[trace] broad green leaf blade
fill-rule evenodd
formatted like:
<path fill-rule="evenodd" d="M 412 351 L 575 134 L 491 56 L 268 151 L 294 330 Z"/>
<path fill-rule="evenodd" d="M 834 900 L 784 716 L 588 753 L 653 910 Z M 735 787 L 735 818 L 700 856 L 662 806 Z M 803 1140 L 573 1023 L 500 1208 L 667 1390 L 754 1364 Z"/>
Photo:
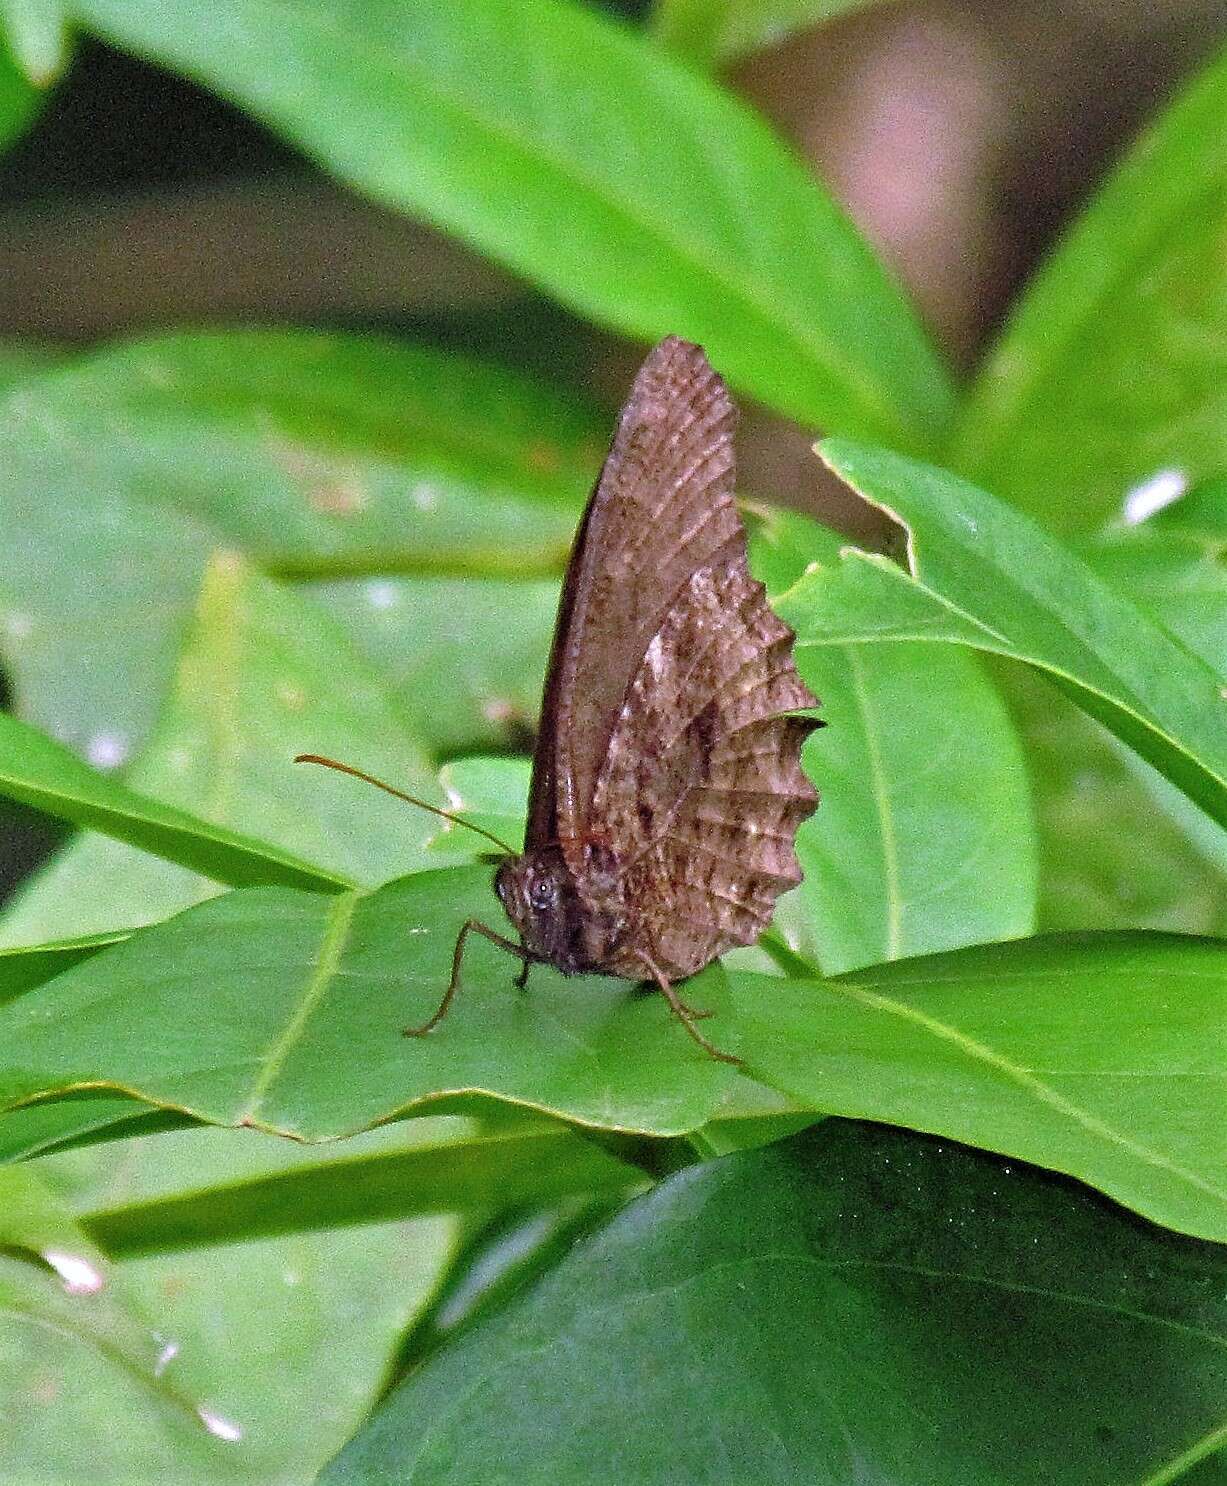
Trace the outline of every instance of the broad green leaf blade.
<path fill-rule="evenodd" d="M 330 0 L 221 0 L 205 9 L 187 0 L 76 0 L 75 13 L 104 39 L 210 86 L 279 130 L 337 175 L 389 205 L 409 211 L 463 238 L 600 322 L 651 340 L 671 331 L 705 343 L 715 365 L 747 393 L 808 423 L 909 448 L 932 446 L 950 410 L 950 384 L 913 313 L 854 228 L 802 165 L 749 109 L 597 14 L 563 0 L 378 0 L 340 9 Z"/>
<path fill-rule="evenodd" d="M 878 1119 L 948 1136 L 1073 1175 L 1160 1223 L 1202 1237 L 1227 1241 L 1227 1154 L 1222 1136 L 1227 1115 L 1227 943 L 1181 936 L 1090 934 L 1045 937 L 924 957 L 812 984 L 746 974 L 732 979 L 732 992 L 751 1073 L 800 1101 L 833 1113 Z"/>
<path fill-rule="evenodd" d="M 1222 678 L 1028 519 L 947 472 L 878 450 L 832 440 L 821 447 L 825 459 L 856 491 L 907 528 L 909 571 L 877 555 L 846 548 L 837 566 L 819 565 L 780 599 L 779 611 L 798 633 L 799 645 L 911 639 L 963 644 L 1025 661 L 1046 674 L 1220 823 L 1227 822 L 1227 703 Z"/>
<path fill-rule="evenodd" d="M 473 577 L 464 578 L 430 577 L 378 578 L 307 584 L 304 591 L 338 620 L 356 647 L 376 665 L 412 728 L 435 752 L 528 746 L 538 714 L 559 592 L 558 581 Z"/>
<path fill-rule="evenodd" d="M 17 140 L 25 131 L 38 111 L 40 100 L 38 89 L 34 87 L 13 47 L 11 38 L 5 35 L 2 26 L 4 15 L 0 10 L 0 151 Z"/>
<path fill-rule="evenodd" d="M 952 649 L 903 642 L 891 645 L 805 646 L 798 651 L 798 667 L 820 700 L 826 727 L 809 739 L 804 754 L 806 769 L 821 791 L 820 809 L 800 828 L 796 844 L 806 880 L 777 907 L 775 926 L 795 951 L 828 974 L 913 954 L 1022 935 L 1034 927 L 1036 876 L 1034 830 L 1026 774 L 1014 727 L 974 658 Z M 794 514 L 774 513 L 756 524 L 750 563 L 773 595 L 785 590 L 815 561 L 838 562 L 839 539 L 813 522 Z"/>
<path fill-rule="evenodd" d="M 1099 1486 L 1174 1481 L 1224 1443 L 1222 1404 L 1227 1377 L 1224 1249 L 1167 1235 L 1126 1218 L 1102 1200 L 1030 1169 L 899 1132 L 827 1122 L 811 1135 L 685 1171 L 632 1205 L 602 1233 L 577 1246 L 550 1276 L 497 1317 L 460 1339 L 403 1382 L 320 1479 L 327 1486 L 470 1486 L 605 1483 L 614 1458 L 620 1480 L 648 1483 L 905 1483 L 909 1486 Z"/>
<path fill-rule="evenodd" d="M 140 1100 L 94 1090 L 81 1090 L 62 1097 L 9 1110 L 0 1116 L 0 1161 L 21 1161 L 58 1150 L 171 1129 L 179 1129 L 190 1123 L 184 1116 L 152 1110 Z"/>
<path fill-rule="evenodd" d="M 225 1450 L 232 1449 L 241 1432 L 194 1390 L 195 1377 L 165 1374 L 166 1344 L 143 1318 L 118 1274 L 75 1222 L 68 1207 L 31 1167 L 0 1170 L 0 1394 L 22 1405 L 11 1409 L 4 1440 L 6 1473 L 19 1472 L 13 1479 L 61 1479 L 58 1466 L 64 1450 L 56 1431 L 45 1431 L 44 1410 L 63 1391 L 76 1400 L 82 1376 L 93 1375 L 120 1387 L 135 1418 L 152 1423 L 163 1443 L 193 1475 L 225 1471 Z M 13 1256 L 10 1251 L 32 1251 L 47 1265 L 45 1272 Z M 72 1384 L 66 1390 L 52 1380 L 59 1375 Z"/>
<path fill-rule="evenodd" d="M 998 679 L 1023 738 L 1030 769 L 1040 852 L 1039 929 L 1044 930 L 1147 928 L 1193 934 L 1227 935 L 1227 883 L 1182 823 L 1157 808 L 1152 788 L 1160 784 L 1208 831 L 1221 829 L 1102 727 L 1041 680 L 1039 673 L 1017 666 L 1001 667 Z"/>
<path fill-rule="evenodd" d="M 22 1400 L 20 1428 L 6 1429 L 4 1457 L 8 1474 L 24 1482 L 92 1482 L 107 1486 L 163 1481 L 179 1486 L 265 1486 L 305 1482 L 353 1431 L 377 1396 L 401 1335 L 433 1292 L 456 1249 L 455 1223 L 436 1219 L 290 1236 L 215 1249 L 123 1260 L 112 1271 L 134 1310 L 158 1334 L 151 1351 L 168 1386 L 187 1378 L 215 1413 L 242 1431 L 242 1438 L 229 1446 L 215 1440 L 206 1460 L 199 1459 L 162 1412 L 150 1408 L 132 1381 L 106 1363 L 43 1334 L 7 1351 L 4 1396 Z M 76 1151 L 37 1162 L 35 1169 L 81 1215 L 196 1185 L 223 1187 L 258 1172 L 292 1171 L 315 1154 L 254 1133 L 198 1130 L 96 1150 Z M 430 1121 L 364 1136 L 367 1152 L 438 1138 Z"/>
<path fill-rule="evenodd" d="M 44 380 L 20 409 L 65 410 L 75 439 L 101 443 L 115 485 L 144 504 L 164 504 L 194 516 L 266 566 L 298 575 L 442 568 L 511 570 L 551 568 L 566 557 L 579 507 L 599 468 L 608 432 L 591 411 L 511 371 L 411 343 L 297 331 L 256 330 L 169 335 L 110 348 Z"/>
<path fill-rule="evenodd" d="M 487 1135 L 476 1132 L 418 1149 L 356 1153 L 283 1172 L 203 1187 L 190 1183 L 186 1190 L 89 1213 L 83 1220 L 86 1231 L 116 1257 L 248 1240 L 290 1233 L 408 1219 L 433 1214 L 488 1213 L 493 1209 L 552 1204 L 565 1197 L 599 1195 L 609 1198 L 629 1195 L 646 1185 L 645 1175 L 563 1128 L 541 1124 L 534 1128 Z"/>
<path fill-rule="evenodd" d="M 807 29 L 852 10 L 864 8 L 876 0 L 657 0 L 652 10 L 651 33 L 658 43 L 692 65 L 706 69 L 774 45 L 795 31 Z"/>
<path fill-rule="evenodd" d="M 21 721 L 0 713 L 0 793 L 80 826 L 91 828 L 182 865 L 220 882 L 235 884 L 281 884 L 332 893 L 348 885 L 343 878 L 299 860 L 274 846 L 253 840 L 131 791 L 114 779 L 93 770 L 70 751 Z"/>
<path fill-rule="evenodd" d="M 962 472 L 1059 532 L 1088 531 L 1118 512 L 1128 488 L 1168 467 L 1192 478 L 1227 468 L 1227 278 L 1222 249 L 1227 218 L 1227 51 L 1194 79 L 1132 149 L 1031 285 L 980 376 L 955 434 L 950 459 Z"/>
<path fill-rule="evenodd" d="M 599 464 L 606 431 L 570 402 L 512 374 L 404 344 L 302 331 L 170 336 L 108 350 L 40 378 L 26 378 L 0 402 L 0 578 L 0 648 L 20 713 L 87 753 L 129 754 L 147 734 L 174 671 L 181 629 L 195 602 L 204 563 L 217 546 L 238 547 L 281 573 L 387 572 L 420 569 L 530 571 L 556 570 L 568 550 L 579 505 Z"/>
<path fill-rule="evenodd" d="M 60 0 L 0 0 L 0 34 L 4 35 L 15 60 L 32 84 L 44 88 L 65 70 L 70 56 L 64 3 Z"/>
<path fill-rule="evenodd" d="M 352 894 L 331 898 L 268 888 L 229 894 L 147 929 L 0 1010 L 0 1106 L 20 1105 L 41 1094 L 85 1087 L 116 1089 L 212 1123 L 250 1125 L 307 1140 L 333 1139 L 452 1093 L 481 1092 L 595 1126 L 658 1134 L 682 1133 L 757 1097 L 754 1086 L 692 1044 L 659 995 L 641 993 L 627 982 L 585 977 L 565 979 L 546 967 L 535 968 L 526 994 L 514 988 L 517 962 L 476 935 L 466 949 L 461 990 L 445 1021 L 425 1038 L 405 1038 L 401 1029 L 424 1021 L 444 994 L 459 926 L 472 914 L 508 930 L 491 887 L 491 870 L 475 867 L 420 873 L 364 897 Z M 691 999 L 717 1013 L 705 1026 L 713 1040 L 734 1040 L 725 977 L 717 967 L 694 982 Z"/>
<path fill-rule="evenodd" d="M 320 769 L 293 766 L 294 755 L 307 750 L 339 757 L 432 800 L 438 797 L 433 770 L 378 679 L 314 605 L 257 573 L 233 553 L 223 553 L 208 565 L 169 701 L 151 738 L 126 778 L 141 794 L 186 810 L 217 827 L 240 827 L 318 864 L 323 873 L 374 885 L 425 861 L 424 842 L 435 832 L 434 816 L 407 810 L 371 788 Z M 18 892 L 0 920 L 0 942 L 19 943 L 155 922 L 219 891 L 218 883 L 114 840 L 88 835 L 75 839 Z"/>
<path fill-rule="evenodd" d="M 0 339 L 0 394 L 7 393 L 11 386 L 29 377 L 46 371 L 56 361 L 56 352 L 40 343 L 5 339 Z"/>
<path fill-rule="evenodd" d="M 505 758 L 468 758 L 446 765 L 440 775 L 448 809 L 462 819 L 495 835 L 517 851 L 522 850 L 531 775 L 531 762 L 527 759 Z M 445 821 L 431 843 L 436 851 L 471 856 L 489 855 L 491 843 Z"/>
<path fill-rule="evenodd" d="M 122 933 L 107 933 L 54 943 L 32 944 L 15 949 L 0 949 L 0 1003 L 8 1002 L 76 964 L 126 936 Z"/>

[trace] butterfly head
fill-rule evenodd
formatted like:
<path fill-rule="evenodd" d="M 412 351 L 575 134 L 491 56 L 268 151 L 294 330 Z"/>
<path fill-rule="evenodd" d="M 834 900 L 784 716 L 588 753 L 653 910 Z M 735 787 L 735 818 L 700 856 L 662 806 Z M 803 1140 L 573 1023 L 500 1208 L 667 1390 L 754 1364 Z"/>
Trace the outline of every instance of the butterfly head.
<path fill-rule="evenodd" d="M 603 910 L 582 897 L 576 879 L 558 847 L 551 846 L 503 861 L 495 877 L 495 890 L 528 951 L 567 975 L 599 970 L 615 944 L 622 916 Z"/>

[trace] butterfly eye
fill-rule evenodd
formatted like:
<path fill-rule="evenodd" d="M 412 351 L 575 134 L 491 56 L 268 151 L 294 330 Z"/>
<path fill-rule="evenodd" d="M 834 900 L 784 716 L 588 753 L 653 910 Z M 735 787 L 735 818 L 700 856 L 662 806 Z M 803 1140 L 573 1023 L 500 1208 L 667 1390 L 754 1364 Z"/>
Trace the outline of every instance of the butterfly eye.
<path fill-rule="evenodd" d="M 535 909 L 542 910 L 550 908 L 556 902 L 556 886 L 553 881 L 546 877 L 535 882 L 530 891 L 530 902 Z"/>

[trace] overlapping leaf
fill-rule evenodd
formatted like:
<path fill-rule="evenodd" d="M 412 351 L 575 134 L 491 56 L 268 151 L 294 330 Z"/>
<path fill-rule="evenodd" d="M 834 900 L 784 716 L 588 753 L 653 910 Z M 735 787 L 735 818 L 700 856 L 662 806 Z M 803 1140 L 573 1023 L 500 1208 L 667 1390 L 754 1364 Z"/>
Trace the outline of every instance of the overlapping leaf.
<path fill-rule="evenodd" d="M 1227 1241 L 1227 1163 L 1221 1138 L 1227 1091 L 1221 1031 L 1227 1023 L 1227 944 L 1182 936 L 1104 934 L 1046 937 L 929 956 L 813 984 L 739 974 L 731 986 L 750 1071 L 795 1099 L 835 1113 L 867 1116 L 949 1136 L 1072 1174 L 1170 1228 Z"/>
<path fill-rule="evenodd" d="M 19 720 L 0 713 L 0 793 L 78 825 L 88 827 L 180 863 L 221 883 L 280 883 L 327 892 L 346 886 L 346 879 L 298 859 L 274 845 L 255 840 L 139 794 L 83 763 L 74 753 Z"/>
<path fill-rule="evenodd" d="M 1212 941 L 1148 935 L 1021 941 L 875 967 L 824 983 L 714 967 L 692 983 L 690 1000 L 717 1013 L 705 1026 L 716 1045 L 742 1053 L 750 1076 L 781 1091 L 785 1102 L 693 1046 L 660 998 L 614 980 L 563 977 L 536 967 L 527 992 L 515 990 L 513 965 L 496 947 L 475 939 L 466 950 L 461 991 L 445 1021 L 425 1039 L 399 1035 L 431 1012 L 446 986 L 456 933 L 470 914 L 500 925 L 488 868 L 458 868 L 415 875 L 364 897 L 327 898 L 269 888 L 234 892 L 137 934 L 0 1009 L 0 1106 L 73 1089 L 112 1088 L 208 1122 L 252 1125 L 310 1140 L 336 1137 L 459 1092 L 479 1091 L 591 1125 L 660 1135 L 690 1131 L 712 1120 L 807 1108 L 873 1117 L 947 1134 L 1075 1174 L 1171 1227 L 1227 1238 L 1227 1175 L 1219 1135 L 1227 1094 L 1218 1031 L 1227 1016 L 1227 949 Z"/>
<path fill-rule="evenodd" d="M 211 827 L 237 826 L 319 865 L 320 875 L 372 884 L 388 880 L 422 860 L 423 841 L 433 833 L 433 817 L 400 809 L 376 792 L 333 774 L 294 767 L 292 760 L 300 750 L 333 754 L 427 796 L 435 794 L 433 773 L 377 676 L 313 606 L 255 572 L 232 553 L 209 563 L 166 710 L 127 778 L 146 795 L 187 810 Z M 217 884 L 178 864 L 183 856 L 158 842 L 164 860 L 112 839 L 89 835 L 75 840 L 19 893 L 0 921 L 0 941 L 17 944 L 151 923 L 217 892 Z"/>
<path fill-rule="evenodd" d="M 821 808 L 798 833 L 798 851 L 806 881 L 778 905 L 776 924 L 793 948 L 828 974 L 905 955 L 1025 934 L 1033 927 L 1036 879 L 1032 818 L 1027 781 L 1014 730 L 993 688 L 970 656 L 902 641 L 888 646 L 852 644 L 801 647 L 797 658 L 802 674 L 822 701 L 821 717 L 830 725 L 808 740 L 805 767 L 821 791 Z M 774 513 L 756 523 L 751 565 L 773 595 L 785 591 L 815 562 L 838 562 L 839 541 L 834 534 L 795 514 Z"/>
<path fill-rule="evenodd" d="M 415 735 L 439 754 L 490 747 L 525 746 L 536 723 L 560 586 L 554 579 L 501 579 L 474 575 L 461 577 L 380 577 L 305 584 L 304 593 L 335 616 L 356 647 L 374 663 Z"/>
<path fill-rule="evenodd" d="M 946 472 L 879 450 L 833 441 L 822 446 L 825 458 L 858 492 L 901 522 L 908 532 L 908 571 L 881 556 L 848 549 L 835 566 L 819 563 L 781 599 L 780 612 L 794 626 L 802 647 L 860 641 L 914 639 L 961 644 L 1024 660 L 1054 680 L 1219 822 L 1227 822 L 1227 706 L 1221 677 L 1028 519 Z"/>
<path fill-rule="evenodd" d="M 103 956 L 90 976 L 81 965 L 0 1011 L 0 1105 L 59 1089 L 110 1086 L 214 1123 L 250 1124 L 307 1139 L 335 1138 L 450 1092 L 482 1091 L 596 1125 L 668 1135 L 696 1127 L 732 1101 L 743 1078 L 694 1047 L 659 996 L 642 995 L 626 982 L 585 978 L 567 980 L 542 967 L 526 995 L 512 985 L 517 966 L 485 940 L 473 940 L 466 953 L 463 988 L 445 1022 L 427 1038 L 404 1038 L 401 1028 L 425 1020 L 446 989 L 457 932 L 470 914 L 501 923 L 488 867 L 419 873 L 368 896 L 320 896 L 272 889 L 227 894 L 135 935 Z M 694 986 L 694 998 L 719 1012 L 727 1007 L 728 989 L 718 968 Z M 710 1022 L 713 1037 L 728 1018 Z"/>
<path fill-rule="evenodd" d="M 113 1335 L 103 1333 L 96 1353 L 69 1332 L 6 1336 L 5 1396 L 21 1402 L 4 1442 L 4 1468 L 18 1480 L 94 1481 L 109 1486 L 164 1479 L 187 1485 L 307 1481 L 369 1410 L 402 1331 L 427 1300 L 455 1250 L 455 1222 L 435 1216 L 410 1223 L 383 1223 L 353 1231 L 320 1231 L 123 1260 L 109 1267 L 110 1284 L 121 1288 L 145 1344 L 134 1359 L 150 1368 L 151 1385 L 116 1363 Z M 42 1159 L 30 1166 L 78 1216 L 77 1232 L 95 1212 L 166 1199 L 173 1192 L 219 1188 L 247 1179 L 286 1177 L 310 1167 L 315 1153 L 250 1132 L 200 1131 Z M 367 1135 L 354 1157 L 446 1139 L 437 1122 L 416 1122 Z M 154 1395 L 158 1389 L 204 1401 L 216 1439 L 196 1419 L 181 1419 Z"/>
<path fill-rule="evenodd" d="M 982 485 L 1061 532 L 1090 531 L 1118 511 L 1128 488 L 1168 467 L 1190 478 L 1227 469 L 1227 340 L 1227 278 L 1222 267 L 1222 243 L 1227 224 L 1227 52 L 1219 54 L 1144 134 L 1041 270 L 1017 308 L 965 405 L 952 447 L 952 462 Z"/>
<path fill-rule="evenodd" d="M 542 572 L 559 566 L 602 451 L 589 416 L 521 378 L 443 354 L 375 340 L 304 333 L 171 336 L 116 349 L 15 386 L 0 404 L 0 543 L 9 557 L 0 573 L 0 647 L 21 713 L 88 754 L 128 756 L 148 732 L 173 672 L 180 628 L 193 608 L 205 560 L 217 546 L 243 549 L 284 574 L 456 569 Z"/>
<path fill-rule="evenodd" d="M 1224 1249 L 1151 1230 L 1091 1195 L 1025 1167 L 905 1134 L 829 1121 L 807 1137 L 685 1171 L 630 1207 L 602 1233 L 577 1246 L 548 1278 L 416 1372 L 396 1391 L 321 1478 L 329 1486 L 439 1486 L 605 1482 L 611 1458 L 626 1480 L 772 1483 L 905 1481 L 914 1486 L 991 1482 L 1004 1486 L 1117 1486 L 1124 1481 L 1221 1480 L 1212 1457 L 1224 1442 L 1222 1404 L 1227 1376 Z"/>
<path fill-rule="evenodd" d="M 275 127 L 343 178 L 386 203 L 424 217 L 488 252 L 569 304 L 607 324 L 652 340 L 672 331 L 705 343 L 714 363 L 740 387 L 780 410 L 835 431 L 921 449 L 934 441 L 950 408 L 949 382 L 913 315 L 860 236 L 802 165 L 746 107 L 587 8 L 559 0 L 385 0 L 339 9 L 329 0 L 218 0 L 206 10 L 186 0 L 74 0 L 74 12 L 105 39 L 214 88 Z"/>
<path fill-rule="evenodd" d="M 151 1327 L 112 1268 L 76 1222 L 64 1201 L 30 1168 L 7 1167 L 0 1171 L 0 1377 L 5 1397 L 18 1402 L 4 1435 L 5 1471 L 59 1476 L 73 1452 L 71 1426 L 62 1434 L 47 1418 L 48 1407 L 64 1399 L 57 1423 L 66 1426 L 99 1405 L 109 1387 L 124 1396 L 127 1421 L 136 1432 L 149 1426 L 174 1455 L 186 1479 L 225 1479 L 226 1453 L 240 1432 L 193 1388 L 197 1378 L 181 1369 L 166 1373 L 166 1343 Z M 122 1454 L 126 1430 L 116 1438 L 96 1440 L 90 1479 L 115 1479 L 109 1468 L 112 1452 Z M 13 1253 L 35 1254 L 47 1267 L 42 1272 Z M 81 1392 L 81 1378 L 90 1377 L 96 1388 Z"/>

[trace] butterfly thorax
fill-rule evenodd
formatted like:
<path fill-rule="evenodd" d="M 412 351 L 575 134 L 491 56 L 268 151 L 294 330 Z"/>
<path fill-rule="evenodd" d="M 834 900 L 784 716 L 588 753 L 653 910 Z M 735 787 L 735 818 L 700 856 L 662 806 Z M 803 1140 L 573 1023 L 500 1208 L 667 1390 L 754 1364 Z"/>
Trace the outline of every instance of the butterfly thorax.
<path fill-rule="evenodd" d="M 496 891 L 528 952 L 567 974 L 608 971 L 609 962 L 624 935 L 627 926 L 622 877 L 615 853 L 600 843 L 584 843 L 565 852 L 560 845 L 551 845 L 503 862 L 495 878 Z"/>

